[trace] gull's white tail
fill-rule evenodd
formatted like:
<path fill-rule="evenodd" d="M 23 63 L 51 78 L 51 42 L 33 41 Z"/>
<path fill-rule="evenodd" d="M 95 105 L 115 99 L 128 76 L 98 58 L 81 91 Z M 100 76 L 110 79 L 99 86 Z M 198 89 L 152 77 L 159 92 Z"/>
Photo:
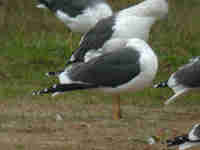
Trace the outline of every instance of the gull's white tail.
<path fill-rule="evenodd" d="M 176 95 L 174 95 L 167 100 L 165 101 L 165 105 L 167 105 L 173 101 L 175 101 L 175 98 L 181 95 L 186 92 L 186 89 L 179 91 L 176 93 L 174 94 Z"/>

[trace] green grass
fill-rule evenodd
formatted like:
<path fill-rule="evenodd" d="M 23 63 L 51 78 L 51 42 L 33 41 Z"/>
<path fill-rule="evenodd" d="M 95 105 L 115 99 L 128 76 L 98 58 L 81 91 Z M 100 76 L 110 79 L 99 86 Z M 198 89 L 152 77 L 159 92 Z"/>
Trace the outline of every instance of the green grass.
<path fill-rule="evenodd" d="M 71 38 L 69 30 L 48 11 L 39 10 L 33 6 L 37 3 L 34 1 L 17 0 L 12 3 L 5 1 L 3 7 L 2 5 L 0 20 L 1 20 L 0 29 L 0 61 L 1 65 L 0 74 L 0 100 L 15 99 L 24 99 L 35 100 L 39 99 L 48 100 L 53 98 L 48 96 L 40 97 L 35 97 L 31 96 L 31 91 L 34 89 L 38 89 L 43 88 L 54 83 L 56 79 L 48 78 L 43 74 L 49 71 L 62 69 L 66 60 L 77 46 L 80 39 L 80 34 L 73 34 L 72 39 Z M 200 43 L 200 22 L 198 13 L 200 8 L 200 3 L 196 0 L 174 0 L 170 2 L 170 9 L 168 19 L 160 21 L 153 27 L 151 37 L 149 42 L 158 55 L 160 64 L 160 68 L 155 82 L 158 81 L 167 79 L 170 73 L 174 72 L 178 67 L 185 63 L 193 56 L 199 55 Z M 161 89 L 144 89 L 146 90 L 136 93 L 122 95 L 123 99 L 127 99 L 125 103 L 137 105 L 156 106 L 160 106 L 166 98 L 172 94 L 171 90 Z M 63 99 L 70 99 L 76 97 L 77 101 L 81 97 L 80 103 L 110 103 L 110 97 L 100 94 L 95 94 L 93 99 L 88 92 L 71 92 L 54 99 L 56 100 Z M 127 7 L 128 6 L 140 1 L 134 1 L 122 0 L 114 2 L 109 1 L 116 10 Z M 199 104 L 199 96 L 193 94 L 180 99 L 178 103 L 184 105 L 185 103 L 194 104 Z"/>

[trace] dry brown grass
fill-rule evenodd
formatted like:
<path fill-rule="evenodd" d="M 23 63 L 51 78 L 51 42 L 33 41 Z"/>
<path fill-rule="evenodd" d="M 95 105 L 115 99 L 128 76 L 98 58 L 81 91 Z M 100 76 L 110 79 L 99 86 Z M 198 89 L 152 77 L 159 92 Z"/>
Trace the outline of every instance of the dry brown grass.
<path fill-rule="evenodd" d="M 125 105 L 122 106 L 124 117 L 121 121 L 115 121 L 111 120 L 111 105 L 97 104 L 84 104 L 80 105 L 75 102 L 71 105 L 69 102 L 59 101 L 53 103 L 39 104 L 32 102 L 22 100 L 20 104 L 13 104 L 5 101 L 0 104 L 1 113 L 0 114 L 0 146 L 5 150 L 13 149 L 20 150 L 56 150 L 54 149 L 65 150 L 119 150 L 123 149 L 130 150 L 160 150 L 164 147 L 161 145 L 149 146 L 146 141 L 149 136 L 163 134 L 167 134 L 163 137 L 168 138 L 174 136 L 174 130 L 176 135 L 184 133 L 190 128 L 193 123 L 197 123 L 199 120 L 200 111 L 193 107 L 192 111 L 188 106 L 183 109 L 180 107 L 176 107 L 170 106 L 167 108 L 158 107 L 154 108 Z M 57 116 L 61 116 L 62 120 Z M 164 133 L 160 133 L 161 130 Z"/>

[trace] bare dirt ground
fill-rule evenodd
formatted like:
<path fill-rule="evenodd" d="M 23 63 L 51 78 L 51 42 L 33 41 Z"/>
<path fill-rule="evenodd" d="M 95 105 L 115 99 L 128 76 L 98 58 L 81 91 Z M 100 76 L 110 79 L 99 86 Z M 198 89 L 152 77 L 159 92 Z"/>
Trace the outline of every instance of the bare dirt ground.
<path fill-rule="evenodd" d="M 71 104 L 64 101 L 50 102 L 46 104 L 37 104 L 37 102 L 19 101 L 14 104 L 5 101 L 1 101 L 0 106 L 0 145 L 2 150 L 80 150 L 156 150 L 160 150 L 164 147 L 160 145 L 152 146 L 152 147 L 147 144 L 146 140 L 149 136 L 156 135 L 160 135 L 166 138 L 184 133 L 195 123 L 199 122 L 200 111 L 194 105 L 192 111 L 189 106 L 184 108 L 172 105 L 167 108 L 161 108 L 137 107 L 133 105 L 122 105 L 123 113 L 124 118 L 119 121 L 113 121 L 111 118 L 111 104 L 81 104 L 75 103 Z"/>

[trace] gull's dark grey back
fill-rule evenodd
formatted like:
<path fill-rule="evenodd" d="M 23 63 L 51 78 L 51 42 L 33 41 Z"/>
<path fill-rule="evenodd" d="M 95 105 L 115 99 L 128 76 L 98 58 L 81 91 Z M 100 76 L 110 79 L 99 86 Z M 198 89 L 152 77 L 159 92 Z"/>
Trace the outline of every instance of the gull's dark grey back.
<path fill-rule="evenodd" d="M 191 88 L 195 88 L 200 87 L 200 59 L 197 60 L 185 65 L 178 70 L 174 75 L 174 77 L 179 84 L 182 84 L 186 86 Z"/>
<path fill-rule="evenodd" d="M 73 81 L 78 81 L 85 82 L 91 84 L 97 85 L 98 86 L 115 87 L 117 86 L 128 82 L 140 73 L 140 66 L 139 61 L 140 55 L 138 51 L 134 50 L 131 48 L 122 48 L 122 49 L 107 53 L 92 60 L 87 63 L 83 63 L 72 69 L 68 74 Z"/>

